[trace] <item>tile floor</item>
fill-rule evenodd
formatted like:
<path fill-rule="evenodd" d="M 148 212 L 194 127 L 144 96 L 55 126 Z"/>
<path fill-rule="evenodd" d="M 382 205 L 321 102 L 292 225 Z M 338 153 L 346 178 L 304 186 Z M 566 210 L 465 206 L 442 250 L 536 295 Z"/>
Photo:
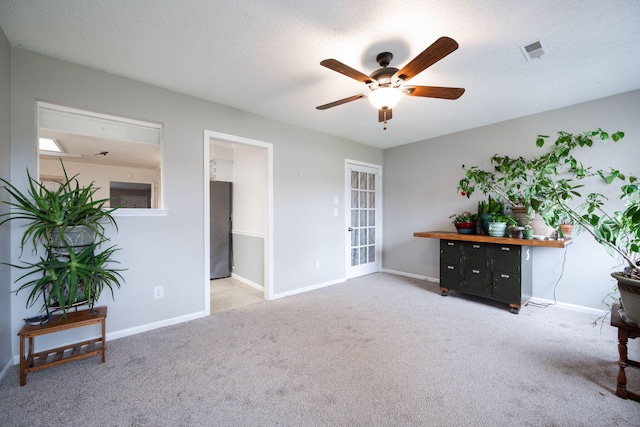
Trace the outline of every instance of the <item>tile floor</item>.
<path fill-rule="evenodd" d="M 211 314 L 226 311 L 263 301 L 265 301 L 263 292 L 241 282 L 233 278 L 228 278 L 216 279 L 210 281 L 211 299 L 211 305 L 210 310 Z"/>

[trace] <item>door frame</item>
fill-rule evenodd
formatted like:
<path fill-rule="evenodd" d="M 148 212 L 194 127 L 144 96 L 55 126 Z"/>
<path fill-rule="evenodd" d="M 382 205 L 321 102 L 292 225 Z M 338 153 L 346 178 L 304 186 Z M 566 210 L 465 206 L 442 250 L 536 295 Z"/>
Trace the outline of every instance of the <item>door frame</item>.
<path fill-rule="evenodd" d="M 376 241 L 375 245 L 377 272 L 382 271 L 382 259 L 383 211 L 382 203 L 383 195 L 383 188 L 382 183 L 383 173 L 383 169 L 382 165 L 375 164 L 349 159 L 345 159 L 345 170 L 344 174 L 345 178 L 344 187 L 345 201 L 344 205 L 345 219 L 344 223 L 345 237 L 345 268 L 344 275 L 347 280 L 352 278 L 359 277 L 358 275 L 353 275 L 350 267 L 351 263 L 351 235 L 349 231 L 351 215 L 350 211 L 351 207 L 350 169 L 350 165 L 366 167 L 371 168 L 376 170 L 379 177 L 376 187 Z"/>
<path fill-rule="evenodd" d="M 210 259 L 209 234 L 210 230 L 209 187 L 210 174 L 209 167 L 210 155 L 209 142 L 211 138 L 267 149 L 267 199 L 266 220 L 264 242 L 264 297 L 268 300 L 273 299 L 273 180 L 273 144 L 261 141 L 204 129 L 204 160 L 203 164 L 204 208 L 204 231 L 203 236 L 204 268 L 203 272 L 205 315 L 210 315 Z"/>

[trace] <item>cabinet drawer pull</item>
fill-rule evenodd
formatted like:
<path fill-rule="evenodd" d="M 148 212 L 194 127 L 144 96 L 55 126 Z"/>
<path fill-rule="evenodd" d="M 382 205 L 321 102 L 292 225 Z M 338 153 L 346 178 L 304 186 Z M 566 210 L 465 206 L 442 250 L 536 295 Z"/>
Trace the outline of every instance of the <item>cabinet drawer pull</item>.
<path fill-rule="evenodd" d="M 447 242 L 447 245 L 450 246 L 454 246 L 454 243 L 452 242 Z"/>
<path fill-rule="evenodd" d="M 501 277 L 504 278 L 510 278 L 510 275 L 506 274 L 501 274 Z"/>
<path fill-rule="evenodd" d="M 450 270 L 454 270 L 456 268 L 453 266 L 448 266 L 446 267 Z"/>
<path fill-rule="evenodd" d="M 473 270 L 471 271 L 475 274 L 479 274 L 481 272 L 478 270 Z"/>
<path fill-rule="evenodd" d="M 502 247 L 501 250 L 504 251 L 510 251 L 510 248 L 508 247 Z"/>
<path fill-rule="evenodd" d="M 480 245 L 474 244 L 471 246 L 474 248 L 480 248 Z"/>

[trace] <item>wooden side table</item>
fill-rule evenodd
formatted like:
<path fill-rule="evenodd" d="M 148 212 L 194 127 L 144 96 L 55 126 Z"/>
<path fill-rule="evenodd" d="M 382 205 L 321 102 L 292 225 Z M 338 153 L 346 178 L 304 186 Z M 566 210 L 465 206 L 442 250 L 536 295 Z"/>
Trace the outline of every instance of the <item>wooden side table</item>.
<path fill-rule="evenodd" d="M 101 354 L 103 364 L 105 360 L 106 343 L 105 336 L 105 322 L 107 315 L 107 307 L 93 307 L 95 308 L 72 312 L 68 312 L 65 317 L 58 315 L 53 316 L 48 323 L 41 325 L 25 324 L 18 334 L 20 338 L 20 385 L 24 386 L 26 382 L 26 375 L 52 366 Z M 101 323 L 101 336 L 94 339 L 34 353 L 34 337 Z M 25 344 L 28 339 L 28 351 L 25 352 Z"/>
<path fill-rule="evenodd" d="M 611 314 L 611 325 L 618 329 L 619 372 L 617 378 L 617 382 L 616 395 L 621 398 L 626 399 L 631 399 L 640 403 L 640 394 L 629 391 L 626 386 L 627 381 L 625 372 L 625 368 L 629 365 L 636 367 L 640 367 L 640 363 L 636 361 L 628 359 L 627 352 L 627 343 L 629 339 L 634 339 L 640 336 L 640 328 L 627 323 L 622 320 L 619 312 L 620 306 L 617 304 L 613 306 Z"/>

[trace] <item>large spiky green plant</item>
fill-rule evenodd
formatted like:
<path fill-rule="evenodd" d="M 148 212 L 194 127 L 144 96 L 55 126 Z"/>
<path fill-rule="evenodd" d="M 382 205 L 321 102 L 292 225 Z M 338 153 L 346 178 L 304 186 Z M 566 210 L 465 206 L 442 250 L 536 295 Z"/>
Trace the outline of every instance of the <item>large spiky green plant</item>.
<path fill-rule="evenodd" d="M 60 241 L 52 242 L 52 231 L 59 229 L 58 239 L 62 239 L 66 228 L 82 225 L 89 227 L 97 236 L 99 240 L 104 239 L 105 224 L 113 224 L 117 230 L 117 225 L 111 214 L 116 208 L 105 208 L 108 199 L 100 199 L 94 200 L 94 196 L 99 189 L 93 182 L 86 186 L 80 186 L 76 175 L 69 177 L 61 161 L 64 174 L 64 181 L 55 189 L 49 189 L 32 176 L 27 169 L 28 187 L 26 194 L 5 179 L 0 180 L 14 200 L 5 202 L 13 208 L 0 216 L 0 226 L 8 221 L 20 219 L 27 221 L 21 241 L 21 250 L 30 240 L 35 251 L 42 239 L 51 245 L 64 247 L 64 243 Z"/>
<path fill-rule="evenodd" d="M 62 254 L 49 250 L 46 257 L 41 257 L 36 263 L 26 262 L 12 267 L 28 271 L 17 279 L 17 283 L 30 278 L 18 288 L 17 292 L 30 289 L 27 301 L 27 307 L 31 307 L 42 297 L 44 304 L 41 311 L 52 309 L 62 311 L 63 315 L 72 307 L 79 303 L 86 303 L 92 306 L 106 286 L 110 290 L 113 299 L 114 286 L 119 288 L 123 279 L 120 273 L 122 269 L 113 268 L 110 264 L 119 264 L 111 258 L 117 248 L 113 246 L 103 250 L 99 250 L 99 245 L 103 242 L 96 242 L 75 253 L 68 243 L 66 249 Z"/>
<path fill-rule="evenodd" d="M 20 286 L 16 292 L 31 289 L 27 301 L 27 308 L 43 297 L 42 311 L 61 310 L 65 315 L 67 310 L 81 301 L 91 305 L 98 299 L 105 286 L 109 288 L 113 298 L 113 287 L 120 287 L 122 269 L 111 268 L 113 253 L 117 250 L 115 245 L 101 250 L 101 245 L 108 241 L 104 234 L 106 225 L 110 224 L 117 228 L 116 222 L 111 214 L 116 208 L 105 207 L 109 199 L 93 199 L 99 188 L 92 182 L 87 186 L 80 186 L 76 175 L 69 177 L 61 161 L 64 179 L 55 190 L 47 188 L 27 172 L 28 188 L 23 192 L 5 179 L 0 180 L 13 199 L 4 202 L 13 208 L 0 216 L 0 225 L 12 220 L 23 220 L 25 229 L 22 236 L 20 258 L 27 244 L 32 244 L 34 253 L 39 255 L 39 261 L 10 265 L 26 272 L 15 281 Z M 78 247 L 67 241 L 66 232 L 77 226 L 87 227 L 95 234 L 90 244 Z M 41 255 L 40 249 L 44 249 L 45 255 Z"/>

